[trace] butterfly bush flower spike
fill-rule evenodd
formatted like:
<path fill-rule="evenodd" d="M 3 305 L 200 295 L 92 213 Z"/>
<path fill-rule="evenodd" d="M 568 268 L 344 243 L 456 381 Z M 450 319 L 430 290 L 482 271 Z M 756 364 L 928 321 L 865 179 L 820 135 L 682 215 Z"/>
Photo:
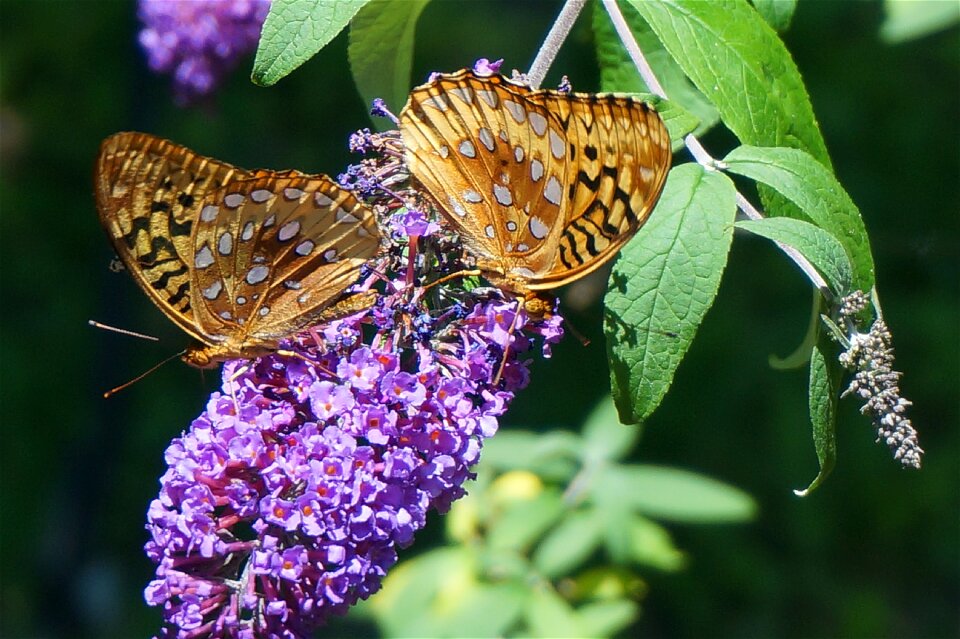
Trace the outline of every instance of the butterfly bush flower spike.
<path fill-rule="evenodd" d="M 182 104 L 189 103 L 212 93 L 227 74 L 235 68 L 241 58 L 255 50 L 262 26 L 270 7 L 270 0 L 140 0 L 138 15 L 144 26 L 139 35 L 139 41 L 147 55 L 149 67 L 157 73 L 172 74 L 176 100 Z"/>
<path fill-rule="evenodd" d="M 316 338 L 293 340 L 285 346 L 305 359 L 273 353 L 251 365 L 238 361 L 224 365 L 222 392 L 212 394 L 205 410 L 168 449 L 160 496 L 149 508 L 147 554 L 159 567 L 145 593 L 148 603 L 163 606 L 168 627 L 193 636 L 304 636 L 328 618 L 378 590 L 382 579 L 397 559 L 397 548 L 409 545 L 431 508 L 443 512 L 463 493 L 485 438 L 492 436 L 514 393 L 528 383 L 527 363 L 521 360 L 538 334 L 550 343 L 560 338 L 559 319 L 535 323 L 522 316 L 512 336 L 506 330 L 515 320 L 515 304 L 496 300 L 452 307 L 426 328 L 433 337 L 399 353 L 392 345 L 397 337 L 395 324 L 376 319 L 383 313 L 375 310 L 327 325 Z M 491 382 L 509 340 L 510 346 L 502 383 Z M 364 340 L 361 327 L 382 324 L 374 340 Z M 399 294 L 383 306 L 402 303 Z"/>
<path fill-rule="evenodd" d="M 905 415 L 907 409 L 912 403 L 900 395 L 899 382 L 902 373 L 893 369 L 894 359 L 891 334 L 882 318 L 877 318 L 865 333 L 858 331 L 856 317 L 869 306 L 869 298 L 863 292 L 857 291 L 843 299 L 839 314 L 849 332 L 849 347 L 840 356 L 840 361 L 843 366 L 854 372 L 854 377 L 843 396 L 855 395 L 865 402 L 860 411 L 871 418 L 877 431 L 877 441 L 885 443 L 902 466 L 920 469 L 923 450 L 918 443 L 917 433 L 910 420 Z"/>

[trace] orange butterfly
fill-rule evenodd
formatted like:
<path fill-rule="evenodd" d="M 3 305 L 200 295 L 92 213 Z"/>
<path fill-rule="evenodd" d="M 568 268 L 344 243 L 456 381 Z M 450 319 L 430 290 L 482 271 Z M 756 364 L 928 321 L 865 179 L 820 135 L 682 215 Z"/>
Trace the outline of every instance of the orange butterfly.
<path fill-rule="evenodd" d="M 340 299 L 345 289 L 354 283 L 362 266 L 378 252 L 381 237 L 372 211 L 326 176 L 289 171 L 245 170 L 196 154 L 186 148 L 145 133 L 117 133 L 102 143 L 95 170 L 96 197 L 101 221 L 119 257 L 148 297 L 175 323 L 199 342 L 185 349 L 180 359 L 193 366 L 206 369 L 228 359 L 253 358 L 277 348 L 278 341 L 320 322 L 361 310 L 372 303 L 371 293 Z"/>
<path fill-rule="evenodd" d="M 494 285 L 524 297 L 529 310 L 540 315 L 550 307 L 535 292 L 562 286 L 587 275 L 612 258 L 646 221 L 661 193 L 672 160 L 669 136 L 661 117 L 643 102 L 625 95 L 568 93 L 533 89 L 498 76 L 484 77 L 467 69 L 437 78 L 413 90 L 399 117 L 407 167 L 459 233 L 464 244 L 475 257 L 478 270 Z"/>

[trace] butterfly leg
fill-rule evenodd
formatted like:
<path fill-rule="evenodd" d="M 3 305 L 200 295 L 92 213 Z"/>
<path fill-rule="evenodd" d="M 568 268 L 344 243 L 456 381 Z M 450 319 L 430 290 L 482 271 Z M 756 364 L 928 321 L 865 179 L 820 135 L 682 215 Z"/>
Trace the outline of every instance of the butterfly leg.
<path fill-rule="evenodd" d="M 445 276 L 422 287 L 424 291 L 428 290 L 433 287 L 451 280 L 459 278 L 475 276 L 479 276 L 483 273 L 478 269 L 471 269 L 469 270 L 462 270 Z"/>
<path fill-rule="evenodd" d="M 278 349 L 276 354 L 288 357 L 292 357 L 300 359 L 321 371 L 331 378 L 338 381 L 342 381 L 335 372 L 331 371 L 318 362 L 311 359 L 300 353 L 288 350 Z"/>
<path fill-rule="evenodd" d="M 501 378 L 507 362 L 513 337 L 519 321 L 524 305 L 524 299 L 518 299 L 515 314 L 507 331 L 507 335 L 503 349 L 503 354 L 496 374 L 493 380 L 494 385 L 498 385 Z"/>
<path fill-rule="evenodd" d="M 240 405 L 236 394 L 235 383 L 238 378 L 252 368 L 251 362 L 247 362 L 237 368 L 227 381 L 227 385 L 231 397 L 233 401 L 236 415 L 239 419 L 240 413 Z"/>

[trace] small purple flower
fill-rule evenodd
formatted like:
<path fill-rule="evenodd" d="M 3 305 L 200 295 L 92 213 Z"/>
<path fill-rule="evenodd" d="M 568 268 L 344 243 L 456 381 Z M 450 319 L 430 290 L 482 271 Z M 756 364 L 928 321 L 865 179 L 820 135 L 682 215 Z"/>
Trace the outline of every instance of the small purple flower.
<path fill-rule="evenodd" d="M 386 117 L 393 121 L 394 124 L 399 124 L 399 120 L 387 107 L 383 99 L 379 98 L 375 98 L 372 103 L 370 114 L 375 117 Z"/>
<path fill-rule="evenodd" d="M 139 42 L 146 52 L 150 68 L 156 72 L 173 74 L 175 98 L 184 104 L 210 94 L 220 82 L 237 64 L 240 58 L 252 52 L 256 48 L 262 25 L 269 10 L 270 0 L 140 0 L 138 15 L 144 26 L 139 35 Z"/>
<path fill-rule="evenodd" d="M 309 395 L 311 406 L 315 415 L 322 420 L 344 414 L 355 405 L 355 399 L 348 386 L 336 384 L 329 381 L 323 381 L 312 384 Z"/>
<path fill-rule="evenodd" d="M 503 58 L 493 61 L 491 61 L 486 58 L 480 58 L 474 63 L 473 71 L 479 76 L 490 76 L 498 74 L 503 63 Z"/>
<path fill-rule="evenodd" d="M 434 220 L 430 218 L 422 211 L 415 209 L 402 209 L 399 213 L 395 214 L 390 221 L 390 225 L 397 234 L 408 237 L 424 237 L 432 235 L 438 232 L 440 228 L 439 224 Z"/>
<path fill-rule="evenodd" d="M 374 141 L 373 134 L 369 128 L 364 128 L 350 135 L 348 146 L 351 152 L 358 153 L 368 153 L 374 149 Z"/>

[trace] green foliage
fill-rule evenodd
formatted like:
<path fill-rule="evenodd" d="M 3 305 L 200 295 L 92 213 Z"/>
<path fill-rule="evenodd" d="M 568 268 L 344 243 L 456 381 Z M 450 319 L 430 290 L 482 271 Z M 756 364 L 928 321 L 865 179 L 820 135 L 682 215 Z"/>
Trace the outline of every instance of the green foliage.
<path fill-rule="evenodd" d="M 848 255 L 853 267 L 853 289 L 869 291 L 874 283 L 874 265 L 866 230 L 858 209 L 834 176 L 832 172 L 803 151 L 786 148 L 762 148 L 742 146 L 735 149 L 723 159 L 723 163 L 729 171 L 748 177 L 771 187 L 798 207 L 808 219 L 839 241 Z M 767 211 L 772 215 L 779 215 L 785 211 L 774 209 Z"/>
<path fill-rule="evenodd" d="M 796 8 L 796 0 L 752 0 L 752 3 L 757 11 L 769 25 L 779 32 L 785 31 L 789 26 Z"/>
<path fill-rule="evenodd" d="M 498 434 L 484 454 L 471 494 L 456 503 L 447 519 L 447 535 L 455 544 L 431 550 L 403 563 L 386 578 L 382 592 L 373 597 L 365 608 L 377 622 L 386 637 L 417 636 L 462 636 L 466 628 L 471 636 L 612 637 L 636 620 L 645 589 L 643 570 L 674 572 L 684 567 L 684 554 L 675 547 L 669 532 L 650 518 L 666 519 L 687 524 L 748 522 L 757 510 L 750 496 L 730 486 L 688 471 L 625 462 L 638 440 L 641 429 L 620 424 L 610 401 L 597 405 L 586 421 L 580 435 L 564 431 L 564 440 L 574 445 L 552 449 L 567 459 L 574 471 L 562 480 L 537 474 L 538 460 L 528 456 L 526 465 L 517 462 L 516 449 L 529 452 L 535 434 L 516 430 Z"/>
<path fill-rule="evenodd" d="M 664 0 L 660 1 L 630 0 L 630 4 L 638 11 L 685 74 L 718 110 L 723 123 L 745 144 L 764 146 L 786 146 L 805 150 L 829 167 L 828 155 L 799 72 L 784 45 L 773 30 L 745 0 L 721 0 L 714 2 L 701 2 L 697 0 Z"/>
<path fill-rule="evenodd" d="M 255 83 L 265 86 L 273 85 L 311 58 L 334 39 L 369 0 L 273 0 L 262 31 L 251 78 Z"/>
<path fill-rule="evenodd" d="M 715 106 L 693 85 L 650 28 L 630 5 L 626 4 L 622 7 L 626 19 L 645 56 L 670 100 L 662 105 L 658 103 L 657 108 L 667 125 L 675 152 L 683 146 L 683 136 L 691 132 L 697 135 L 703 135 L 719 121 L 719 114 Z M 594 2 L 593 27 L 597 58 L 601 76 L 601 87 L 603 91 L 634 93 L 652 95 L 640 76 L 626 49 L 617 35 L 607 13 L 599 2 Z"/>
<path fill-rule="evenodd" d="M 401 2 L 386 0 L 373 0 L 359 11 L 350 24 L 348 53 L 351 70 L 358 89 L 366 104 L 370 104 L 375 98 L 382 98 L 390 109 L 399 112 L 409 92 L 415 29 L 418 18 L 430 0 L 408 0 Z M 391 124 L 383 118 L 373 118 L 374 124 L 381 129 L 389 128 Z"/>
<path fill-rule="evenodd" d="M 821 485 L 832 471 L 836 463 L 837 450 L 836 439 L 836 416 L 840 377 L 839 365 L 834 356 L 836 346 L 830 339 L 823 335 L 812 351 L 810 365 L 809 398 L 809 409 L 813 432 L 813 441 L 820 469 L 818 474 L 805 490 L 795 491 L 798 496 L 806 496 Z"/>
<path fill-rule="evenodd" d="M 725 523 L 746 521 L 754 516 L 755 507 L 751 500 L 742 492 L 720 483 L 685 471 L 663 468 L 662 467 L 610 467 L 594 481 L 596 489 L 621 508 L 635 509 L 639 513 L 660 519 L 689 523 Z"/>
<path fill-rule="evenodd" d="M 886 18 L 881 26 L 880 34 L 884 41 L 893 44 L 909 41 L 955 25 L 960 21 L 960 4 L 947 0 L 884 0 Z"/>
<path fill-rule="evenodd" d="M 605 300 L 605 333 L 610 363 L 611 384 L 621 421 L 633 423 L 646 419 L 659 404 L 671 384 L 675 370 L 684 356 L 717 292 L 732 238 L 736 207 L 734 185 L 727 177 L 693 164 L 686 164 L 672 170 L 656 210 L 634 239 L 624 249 L 613 271 Z"/>

